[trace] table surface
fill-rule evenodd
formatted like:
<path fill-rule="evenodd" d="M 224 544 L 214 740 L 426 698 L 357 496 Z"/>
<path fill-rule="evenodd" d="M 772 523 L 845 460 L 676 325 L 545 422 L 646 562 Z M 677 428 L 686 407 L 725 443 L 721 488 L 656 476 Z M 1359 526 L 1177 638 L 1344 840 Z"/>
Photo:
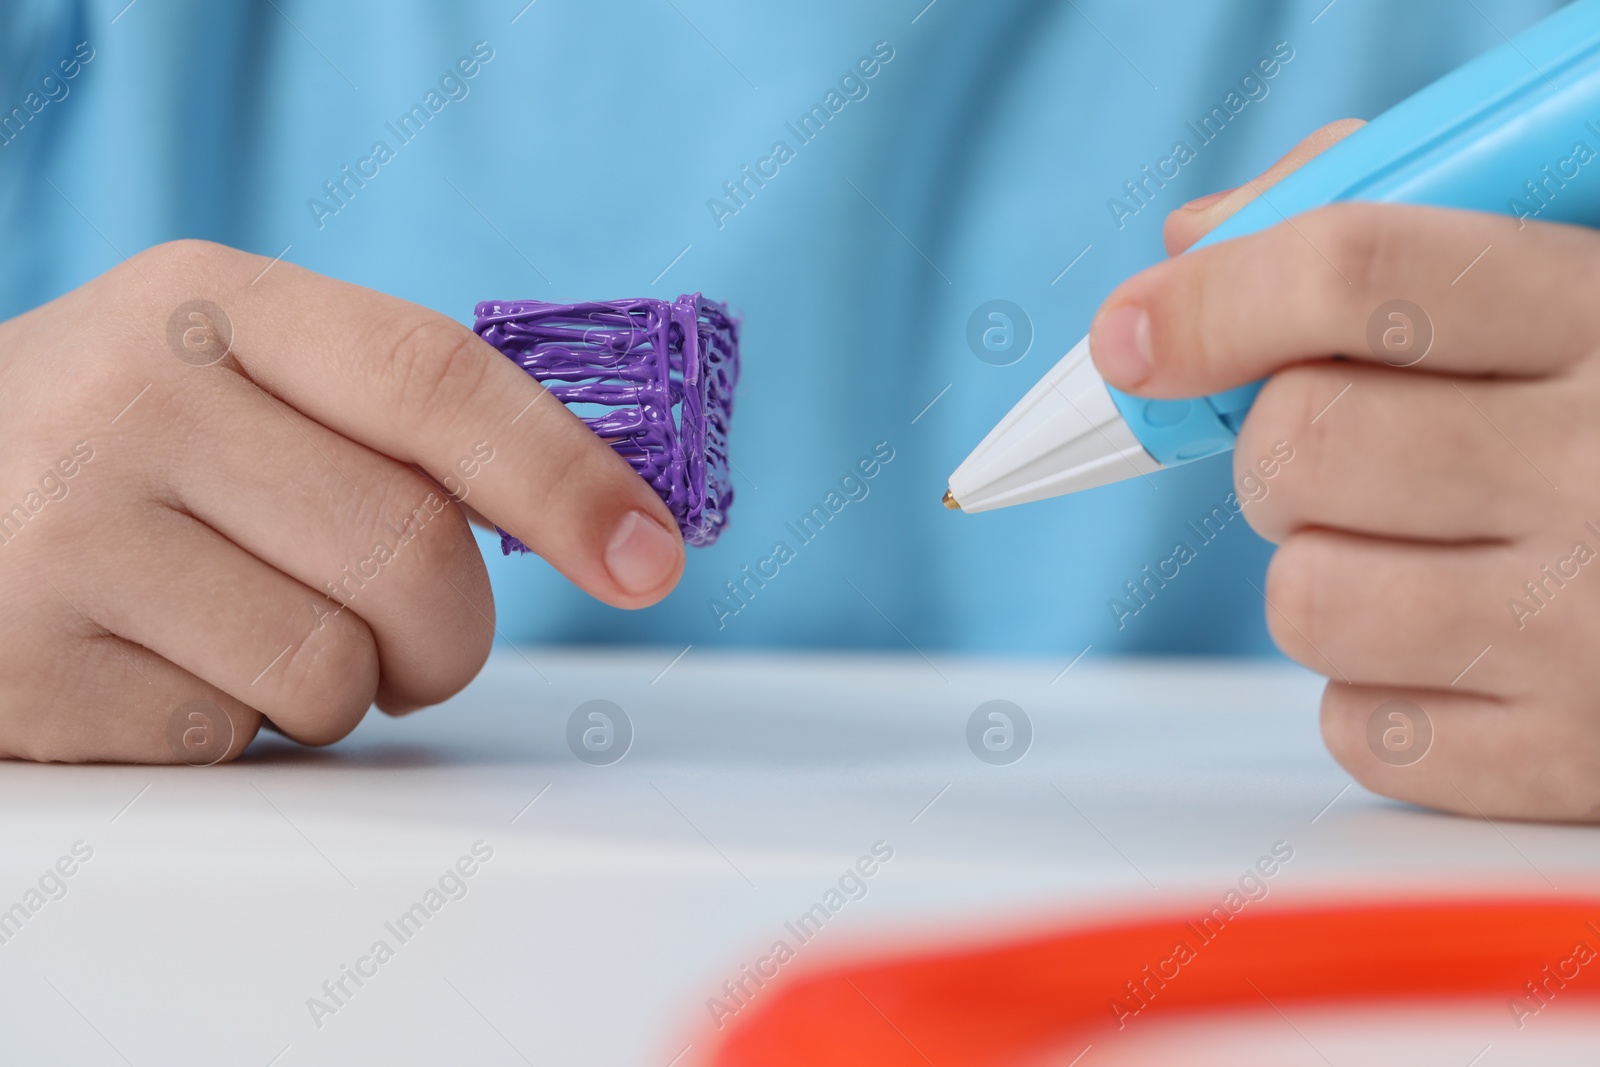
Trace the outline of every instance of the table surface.
<path fill-rule="evenodd" d="M 239 763 L 214 768 L 0 764 L 0 908 L 36 908 L 0 947 L 0 1062 L 35 1065 L 306 1064 L 689 1064 L 705 1046 L 711 999 L 781 938 L 796 945 L 794 967 L 880 944 L 949 939 L 1218 899 L 1278 841 L 1294 853 L 1267 885 L 1277 898 L 1507 888 L 1536 894 L 1596 884 L 1600 830 L 1453 818 L 1367 794 L 1322 751 L 1316 724 L 1321 680 L 1286 664 L 1179 661 L 1048 661 L 710 654 L 696 649 L 620 653 L 538 649 L 498 651 L 476 683 L 447 705 L 398 721 L 374 714 L 344 743 L 315 751 L 264 736 Z M 1014 701 L 1032 722 L 1032 745 L 1017 763 L 989 765 L 968 748 L 968 718 L 988 700 Z M 612 700 L 632 722 L 632 746 L 609 766 L 580 762 L 567 742 L 569 717 L 589 700 Z M 893 853 L 803 946 L 787 930 L 877 843 Z M 45 874 L 75 847 L 93 854 L 57 882 Z M 493 854 L 464 879 L 446 876 L 473 848 Z M 394 923 L 420 902 L 427 922 Z M 1463 1035 L 1464 1064 L 1483 1044 Z M 344 978 L 336 1001 L 322 987 Z M 367 971 L 359 987 L 342 968 Z"/>

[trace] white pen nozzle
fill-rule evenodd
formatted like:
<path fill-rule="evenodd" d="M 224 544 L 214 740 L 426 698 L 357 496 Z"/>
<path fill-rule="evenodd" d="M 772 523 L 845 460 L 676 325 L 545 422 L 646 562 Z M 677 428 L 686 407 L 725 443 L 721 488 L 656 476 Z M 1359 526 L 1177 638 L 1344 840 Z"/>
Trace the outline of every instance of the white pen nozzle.
<path fill-rule="evenodd" d="M 1151 457 L 1127 425 L 1090 358 L 1087 336 L 1047 373 L 1001 421 L 949 478 L 949 491 L 965 513 L 984 511 L 1087 489 L 1160 470 L 1162 465 Z"/>

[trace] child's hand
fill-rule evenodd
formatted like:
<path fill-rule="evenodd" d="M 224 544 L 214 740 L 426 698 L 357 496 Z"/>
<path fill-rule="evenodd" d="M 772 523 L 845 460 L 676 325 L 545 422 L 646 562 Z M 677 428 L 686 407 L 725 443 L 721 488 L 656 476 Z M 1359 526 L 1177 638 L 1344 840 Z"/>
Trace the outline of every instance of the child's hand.
<path fill-rule="evenodd" d="M 1219 391 L 1271 374 L 1238 439 L 1234 474 L 1250 525 L 1278 545 L 1264 589 L 1271 633 L 1288 655 L 1333 679 L 1323 699 L 1322 730 L 1331 752 L 1361 783 L 1384 794 L 1469 815 L 1591 820 L 1600 815 L 1600 389 L 1600 233 L 1497 216 L 1406 206 L 1343 204 L 1171 260 L 1128 281 L 1110 296 L 1095 323 L 1090 347 L 1110 384 L 1150 397 L 1187 397 Z M 1169 247 L 1179 252 L 1254 195 L 1249 186 L 1219 201 L 1176 212 L 1168 224 Z M 1352 127 L 1320 133 L 1268 175 L 1281 177 Z M 1271 464 L 1278 442 L 1294 450 L 1292 463 Z"/>
<path fill-rule="evenodd" d="M 516 535 L 587 592 L 616 607 L 642 607 L 663 597 L 682 572 L 683 548 L 675 523 L 653 491 L 612 450 L 528 376 L 465 328 L 424 308 L 265 259 L 196 241 L 154 247 L 60 299 L 0 327 L 0 755 L 46 760 L 213 761 L 238 754 L 266 718 L 288 736 L 311 745 L 332 742 L 352 729 L 372 702 L 395 714 L 444 700 L 480 669 L 495 634 L 487 573 L 458 499 Z"/>

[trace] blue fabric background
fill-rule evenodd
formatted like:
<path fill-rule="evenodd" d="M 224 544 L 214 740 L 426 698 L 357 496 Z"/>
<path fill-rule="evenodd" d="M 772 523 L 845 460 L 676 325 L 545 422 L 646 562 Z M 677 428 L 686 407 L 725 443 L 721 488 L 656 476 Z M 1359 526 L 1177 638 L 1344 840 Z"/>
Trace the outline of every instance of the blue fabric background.
<path fill-rule="evenodd" d="M 1270 648 L 1256 591 L 1270 549 L 1237 520 L 1203 548 L 1187 529 L 1231 491 L 1226 458 L 1064 499 L 968 518 L 939 508 L 945 476 L 1017 397 L 1082 334 L 1097 304 L 1122 277 L 1159 258 L 1162 216 L 1188 198 L 1249 178 L 1316 126 L 1341 116 L 1367 117 L 1560 5 L 1549 0 L 1196 0 L 987 0 L 856 0 L 754 5 L 706 0 L 480 0 L 458 3 L 166 0 L 9 0 L 0 10 L 0 113 L 10 110 L 83 40 L 96 56 L 0 153 L 0 314 L 12 315 L 67 291 L 144 247 L 179 236 L 220 241 L 386 291 L 467 321 L 481 298 L 582 299 L 704 291 L 744 315 L 745 373 L 732 435 L 738 496 L 731 528 L 713 549 L 693 551 L 681 588 L 659 607 L 628 614 L 590 602 L 536 558 L 504 560 L 486 538 L 503 633 L 517 640 L 960 650 L 1074 655 L 1091 642 L 1097 652 L 1264 653 Z M 1295 57 L 1193 162 L 1120 229 L 1107 205 L 1281 41 Z M 321 227 L 307 201 L 392 134 L 386 130 L 481 40 L 495 57 Z M 1002 368 L 978 360 L 965 339 L 972 310 L 997 297 L 1022 306 L 1035 334 L 1026 358 Z M 881 441 L 895 457 L 810 545 L 786 530 Z M 880 41 L 894 56 L 808 145 L 788 130 Z M 1184 537 L 1199 557 L 1121 629 L 1107 602 Z M 719 628 L 709 604 L 782 539 L 796 557 Z M 731 217 L 707 204 L 782 139 L 796 154 Z"/>

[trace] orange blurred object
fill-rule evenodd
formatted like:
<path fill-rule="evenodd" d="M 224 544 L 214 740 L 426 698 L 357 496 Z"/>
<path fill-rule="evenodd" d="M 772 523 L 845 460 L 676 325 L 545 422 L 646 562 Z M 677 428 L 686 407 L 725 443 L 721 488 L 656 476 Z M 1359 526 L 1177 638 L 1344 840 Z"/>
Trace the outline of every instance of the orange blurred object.
<path fill-rule="evenodd" d="M 1057 931 L 976 949 L 945 950 L 858 962 L 777 981 L 733 1020 L 706 1062 L 716 1067 L 929 1067 L 1006 1067 L 1071 1061 L 1078 1049 L 1113 1041 L 1119 1029 L 1229 1013 L 1452 1004 L 1492 1005 L 1510 1035 L 1534 1015 L 1600 1008 L 1600 897 L 1345 904 L 1240 914 L 1215 930 L 1178 917 Z"/>

